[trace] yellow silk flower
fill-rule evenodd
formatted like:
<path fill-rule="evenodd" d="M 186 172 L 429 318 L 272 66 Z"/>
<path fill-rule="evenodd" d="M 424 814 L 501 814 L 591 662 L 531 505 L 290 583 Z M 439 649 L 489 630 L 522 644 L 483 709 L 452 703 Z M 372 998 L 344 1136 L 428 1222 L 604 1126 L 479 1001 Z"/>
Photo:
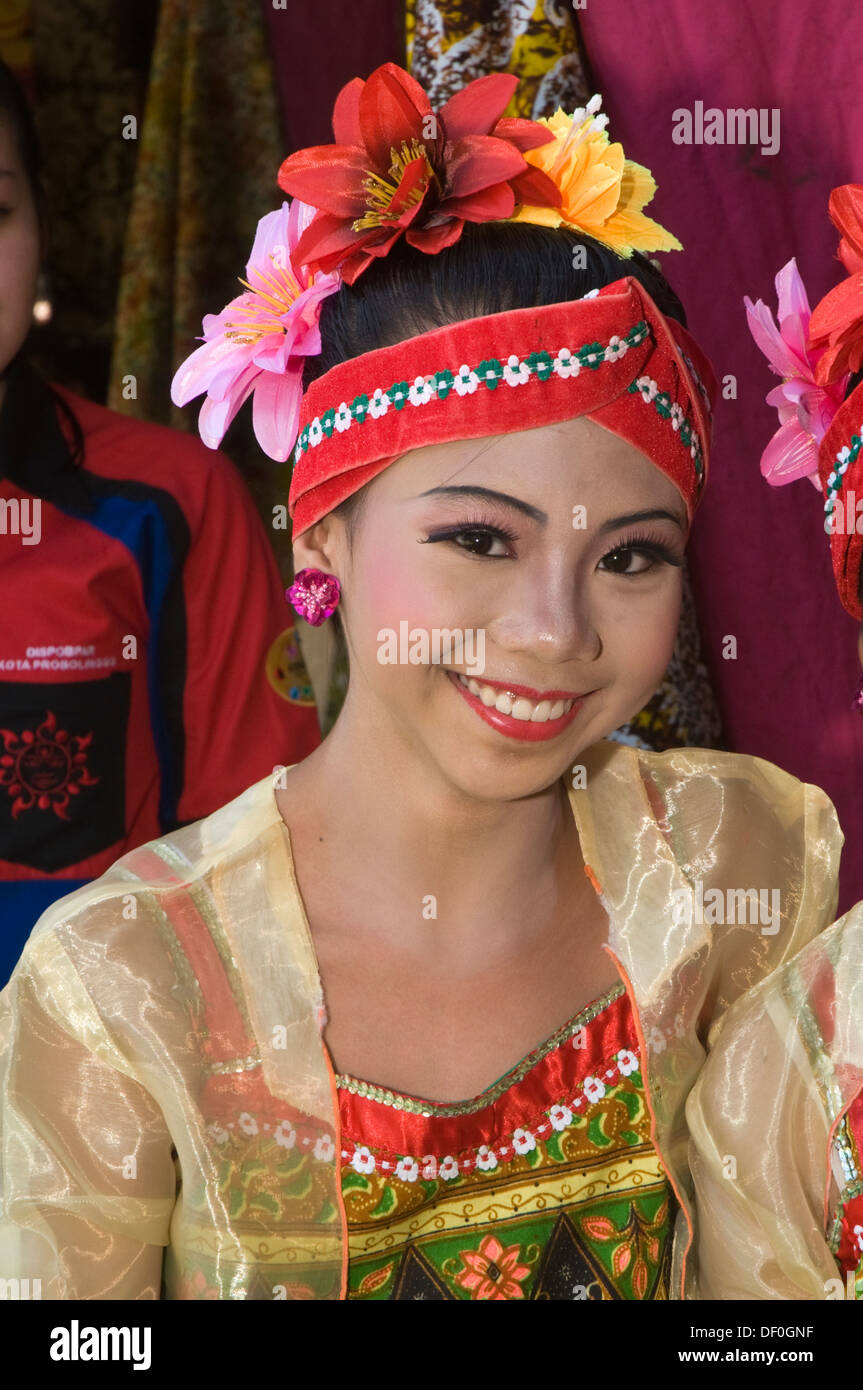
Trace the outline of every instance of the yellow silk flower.
<path fill-rule="evenodd" d="M 594 96 L 588 104 L 568 117 L 560 107 L 551 118 L 539 118 L 556 138 L 544 145 L 524 152 L 524 159 L 550 176 L 562 192 L 560 208 L 521 205 L 510 219 L 554 227 L 566 224 L 597 239 L 628 259 L 636 249 L 642 252 L 684 249 L 678 239 L 641 211 L 656 192 L 656 183 L 648 169 L 626 158 L 620 143 L 610 143 L 605 130 L 606 115 L 597 115 L 602 97 Z"/>

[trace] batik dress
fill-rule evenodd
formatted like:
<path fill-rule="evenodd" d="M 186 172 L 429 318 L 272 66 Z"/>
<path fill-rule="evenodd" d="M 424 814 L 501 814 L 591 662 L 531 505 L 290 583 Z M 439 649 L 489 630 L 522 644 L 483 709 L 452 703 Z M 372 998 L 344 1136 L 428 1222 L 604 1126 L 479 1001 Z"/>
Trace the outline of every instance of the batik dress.
<path fill-rule="evenodd" d="M 341 1191 L 347 1217 L 349 1252 L 348 1299 L 542 1299 L 546 1300 L 667 1299 L 675 1197 L 651 1140 L 634 1019 L 622 984 L 580 1012 L 479 1096 L 453 1104 L 426 1102 L 345 1076 L 337 1076 L 341 1125 Z"/>

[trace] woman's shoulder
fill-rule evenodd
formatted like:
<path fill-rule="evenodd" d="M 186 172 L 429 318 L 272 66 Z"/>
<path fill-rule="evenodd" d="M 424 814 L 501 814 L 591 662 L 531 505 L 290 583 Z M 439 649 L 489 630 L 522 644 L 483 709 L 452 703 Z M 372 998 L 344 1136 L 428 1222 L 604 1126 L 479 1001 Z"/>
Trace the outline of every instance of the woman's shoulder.
<path fill-rule="evenodd" d="M 643 790 L 659 821 L 672 819 L 679 825 L 711 815 L 726 817 L 733 812 L 751 822 L 754 817 L 787 828 L 804 819 L 813 833 L 842 835 L 831 799 L 819 786 L 807 782 L 767 760 L 754 755 L 709 748 L 683 747 L 657 752 L 605 738 L 586 752 L 586 777 Z"/>
<path fill-rule="evenodd" d="M 166 923 L 189 916 L 191 907 L 210 926 L 229 901 L 223 885 L 251 864 L 259 876 L 268 856 L 283 851 L 279 832 L 280 820 L 271 773 L 211 814 L 128 851 L 97 878 L 52 903 L 36 922 L 21 959 L 25 962 L 55 952 L 57 941 L 68 951 L 74 942 L 74 954 L 92 952 L 98 942 L 114 952 L 140 954 L 149 940 L 164 939 Z"/>
<path fill-rule="evenodd" d="M 85 465 L 88 471 L 103 479 L 167 491 L 178 500 L 186 513 L 195 515 L 212 487 L 223 487 L 232 492 L 243 485 L 236 468 L 224 453 L 206 446 L 198 436 L 162 423 L 140 419 L 92 401 L 52 381 L 52 389 L 60 395 L 77 418 L 85 437 L 86 446 Z"/>
<path fill-rule="evenodd" d="M 646 874 L 651 883 L 667 882 L 670 908 L 678 892 L 693 894 L 698 903 L 737 902 L 739 894 L 764 894 L 767 902 L 780 904 L 782 950 L 790 953 L 832 920 L 836 902 L 839 862 L 844 838 L 831 800 L 819 787 L 808 784 L 761 758 L 718 750 L 685 747 L 656 753 L 605 740 L 584 754 L 584 790 L 573 792 L 587 862 L 610 897 L 626 902 Z"/>

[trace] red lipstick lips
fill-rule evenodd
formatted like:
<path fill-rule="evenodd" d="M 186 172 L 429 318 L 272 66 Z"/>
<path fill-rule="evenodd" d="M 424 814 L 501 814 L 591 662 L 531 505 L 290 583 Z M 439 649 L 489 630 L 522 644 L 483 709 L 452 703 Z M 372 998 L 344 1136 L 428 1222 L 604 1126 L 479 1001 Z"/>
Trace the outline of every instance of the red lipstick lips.
<path fill-rule="evenodd" d="M 539 691 L 517 684 L 496 682 L 483 678 L 482 683 L 491 687 L 525 697 L 535 702 L 546 700 L 574 700 L 571 709 L 556 719 L 539 722 L 517 719 L 500 711 L 493 706 L 487 706 L 463 685 L 454 671 L 447 671 L 447 675 L 456 690 L 484 721 L 499 732 L 513 739 L 530 742 L 546 741 L 556 737 L 570 725 L 580 711 L 589 692 L 579 697 L 568 691 Z"/>

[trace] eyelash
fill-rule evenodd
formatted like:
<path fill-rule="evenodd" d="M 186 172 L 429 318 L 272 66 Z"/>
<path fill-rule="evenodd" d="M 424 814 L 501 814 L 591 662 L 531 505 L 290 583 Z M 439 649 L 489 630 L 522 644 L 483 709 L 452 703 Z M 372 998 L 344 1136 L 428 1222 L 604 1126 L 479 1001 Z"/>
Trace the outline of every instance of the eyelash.
<path fill-rule="evenodd" d="M 606 561 L 610 556 L 629 551 L 646 555 L 655 562 L 647 569 L 628 574 L 620 572 L 620 577 L 632 579 L 652 571 L 658 561 L 680 568 L 684 561 L 659 536 L 646 533 L 629 535 L 601 558 Z M 466 534 L 482 534 L 511 543 L 518 542 L 519 536 L 510 529 L 482 517 L 473 517 L 459 524 L 430 534 L 420 543 L 455 542 L 457 537 Z M 488 556 L 478 555 L 464 546 L 458 546 L 461 550 L 475 558 L 495 560 L 513 558 L 509 556 Z"/>
<path fill-rule="evenodd" d="M 494 522 L 484 517 L 472 517 L 456 525 L 429 534 L 422 543 L 434 543 L 444 541 L 455 541 L 456 537 L 466 534 L 482 534 L 511 543 L 519 541 L 519 535 L 507 527 Z M 510 557 L 494 556 L 474 556 L 474 558 L 485 559 L 501 559 Z M 471 553 L 465 546 L 457 547 L 469 554 Z"/>
<path fill-rule="evenodd" d="M 664 563 L 676 567 L 683 567 L 683 558 L 658 536 L 645 533 L 640 533 L 627 537 L 602 557 L 603 560 L 626 551 L 646 555 L 654 561 L 647 569 L 634 572 L 630 574 L 622 573 L 619 576 L 630 580 L 653 571 L 657 563 Z"/>

